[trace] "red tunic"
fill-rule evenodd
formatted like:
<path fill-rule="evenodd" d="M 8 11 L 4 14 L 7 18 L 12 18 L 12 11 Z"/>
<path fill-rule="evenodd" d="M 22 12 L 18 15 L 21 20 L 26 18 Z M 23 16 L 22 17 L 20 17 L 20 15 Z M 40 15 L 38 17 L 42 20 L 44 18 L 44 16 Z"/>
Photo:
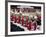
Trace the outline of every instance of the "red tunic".
<path fill-rule="evenodd" d="M 11 21 L 16 21 L 16 16 L 11 16 Z"/>
<path fill-rule="evenodd" d="M 24 23 L 24 16 L 23 15 L 21 20 L 22 22 L 22 26 Z"/>
<path fill-rule="evenodd" d="M 17 23 L 20 23 L 20 16 L 17 16 Z"/>
<path fill-rule="evenodd" d="M 26 22 L 25 27 L 29 26 L 28 25 L 28 17 L 26 17 Z"/>
<path fill-rule="evenodd" d="M 36 30 L 36 22 L 35 22 L 31 24 L 31 30 L 34 29 L 32 30 Z"/>
<path fill-rule="evenodd" d="M 13 16 L 13 20 L 16 24 L 16 16 Z"/>
<path fill-rule="evenodd" d="M 29 22 L 27 26 L 28 30 L 31 30 L 31 22 Z"/>

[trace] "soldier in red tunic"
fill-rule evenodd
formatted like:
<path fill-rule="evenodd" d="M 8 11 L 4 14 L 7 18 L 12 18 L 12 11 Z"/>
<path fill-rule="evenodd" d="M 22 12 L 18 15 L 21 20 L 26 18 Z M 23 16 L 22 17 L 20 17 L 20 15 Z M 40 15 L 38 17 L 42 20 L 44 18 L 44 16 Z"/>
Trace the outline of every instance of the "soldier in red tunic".
<path fill-rule="evenodd" d="M 17 23 L 20 23 L 20 16 L 17 16 Z"/>
<path fill-rule="evenodd" d="M 16 16 L 14 15 L 11 16 L 11 21 L 17 22 L 16 21 Z"/>
<path fill-rule="evenodd" d="M 35 20 L 32 24 L 32 29 L 35 30 L 36 30 L 37 25 L 36 27 L 36 22 Z"/>
<path fill-rule="evenodd" d="M 37 24 L 37 23 L 35 19 L 32 19 L 31 28 L 31 30 L 36 30 Z"/>
<path fill-rule="evenodd" d="M 23 26 L 24 22 L 24 17 L 23 15 L 21 19 L 22 23 L 21 23 Z"/>
<path fill-rule="evenodd" d="M 12 17 L 14 22 L 16 23 L 16 16 L 15 15 Z"/>
<path fill-rule="evenodd" d="M 29 29 L 27 30 L 31 30 L 31 23 L 33 22 L 30 22 L 32 21 L 28 22 L 27 28 Z"/>
<path fill-rule="evenodd" d="M 29 19 L 27 15 L 26 18 L 25 27 L 29 26 L 28 25 L 28 19 Z"/>

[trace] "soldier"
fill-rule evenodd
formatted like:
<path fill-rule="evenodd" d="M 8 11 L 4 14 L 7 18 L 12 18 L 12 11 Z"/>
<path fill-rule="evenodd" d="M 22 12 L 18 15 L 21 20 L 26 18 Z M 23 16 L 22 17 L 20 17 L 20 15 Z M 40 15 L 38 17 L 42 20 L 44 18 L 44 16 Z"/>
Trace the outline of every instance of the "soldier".
<path fill-rule="evenodd" d="M 21 19 L 22 23 L 21 23 L 23 26 L 24 22 L 24 16 L 22 16 Z"/>
<path fill-rule="evenodd" d="M 17 16 L 17 23 L 20 23 L 20 16 Z"/>
<path fill-rule="evenodd" d="M 37 24 L 35 19 L 33 18 L 35 17 L 33 17 L 31 25 L 31 30 L 36 30 Z"/>

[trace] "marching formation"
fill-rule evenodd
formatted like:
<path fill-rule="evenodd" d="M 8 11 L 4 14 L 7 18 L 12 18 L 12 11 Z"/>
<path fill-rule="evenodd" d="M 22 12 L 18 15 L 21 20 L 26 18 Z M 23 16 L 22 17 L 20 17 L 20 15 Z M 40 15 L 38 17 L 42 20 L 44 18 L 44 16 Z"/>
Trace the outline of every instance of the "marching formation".
<path fill-rule="evenodd" d="M 24 27 L 26 27 L 29 31 L 33 30 L 33 31 L 38 29 L 39 30 L 40 30 L 41 22 L 41 14 L 40 10 L 32 8 L 18 8 L 14 9 L 11 9 L 10 13 L 10 17 L 11 21 L 14 21 L 14 23 L 17 23 Z"/>

